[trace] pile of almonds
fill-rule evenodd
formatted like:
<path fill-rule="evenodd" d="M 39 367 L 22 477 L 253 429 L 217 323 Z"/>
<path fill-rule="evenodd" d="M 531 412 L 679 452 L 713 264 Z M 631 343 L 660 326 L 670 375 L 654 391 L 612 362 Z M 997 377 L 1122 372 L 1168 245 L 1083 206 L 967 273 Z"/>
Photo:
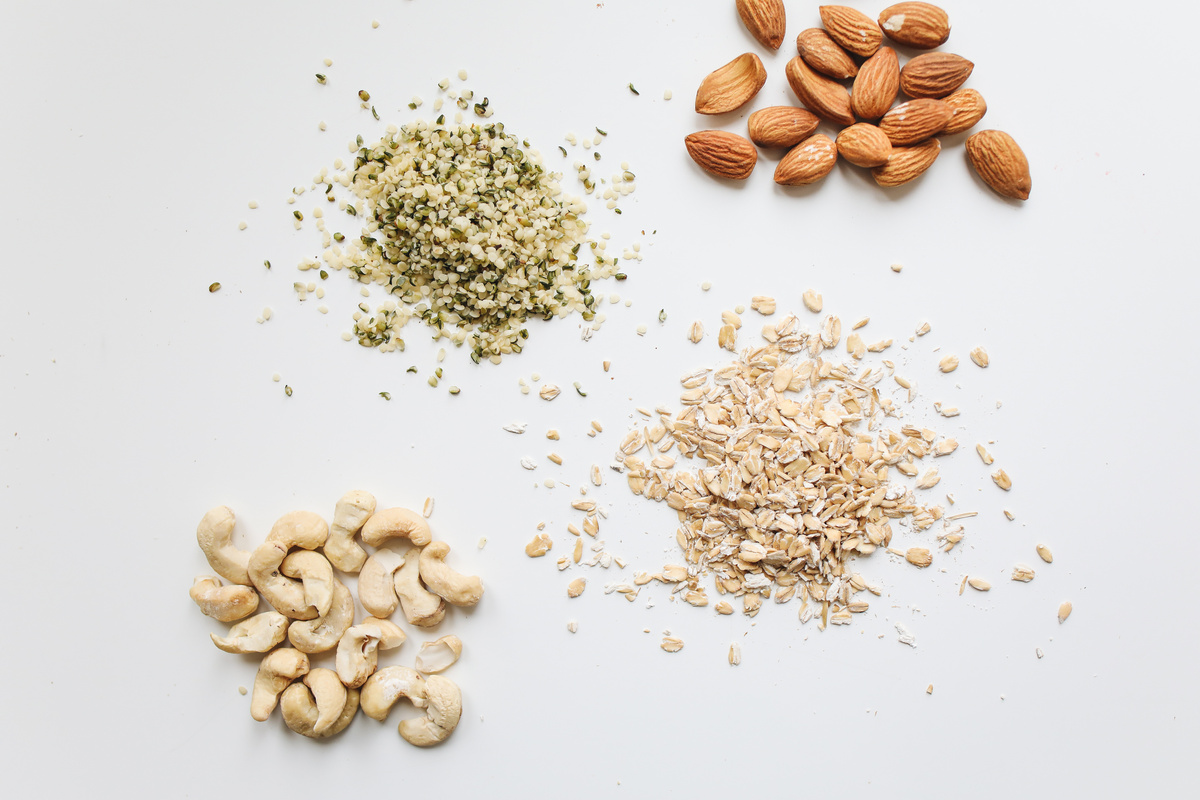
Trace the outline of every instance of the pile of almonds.
<path fill-rule="evenodd" d="M 902 2 L 884 9 L 877 21 L 847 6 L 820 6 L 823 28 L 808 28 L 797 37 L 798 55 L 786 64 L 787 80 L 804 107 L 775 106 L 756 111 L 749 117 L 749 139 L 724 131 L 708 130 L 691 134 L 684 139 L 689 153 L 700 167 L 719 177 L 741 180 L 749 176 L 758 162 L 755 146 L 789 148 L 775 171 L 774 180 L 781 185 L 807 185 L 819 181 L 833 170 L 839 155 L 851 164 L 870 169 L 878 186 L 898 187 L 920 176 L 933 164 L 941 150 L 940 136 L 961 133 L 975 126 L 986 113 L 986 102 L 977 90 L 963 87 L 975 66 L 969 60 L 953 53 L 929 52 L 914 56 L 901 67 L 896 50 L 883 45 L 884 37 L 911 49 L 931 50 L 947 42 L 950 30 L 949 18 L 943 9 L 925 2 Z M 982 180 L 1003 197 L 1027 200 L 1032 184 L 1027 160 L 1011 135 L 988 129 L 966 139 L 967 158 Z M 758 55 L 745 53 L 707 76 L 697 90 L 696 113 L 711 115 L 731 112 L 747 104 L 766 83 L 766 71 Z M 786 34 L 783 0 L 737 0 L 738 13 L 748 29 L 764 46 L 778 50 Z M 843 126 L 835 140 L 816 131 L 821 120 Z M 901 92 L 911 99 L 892 107 Z"/>

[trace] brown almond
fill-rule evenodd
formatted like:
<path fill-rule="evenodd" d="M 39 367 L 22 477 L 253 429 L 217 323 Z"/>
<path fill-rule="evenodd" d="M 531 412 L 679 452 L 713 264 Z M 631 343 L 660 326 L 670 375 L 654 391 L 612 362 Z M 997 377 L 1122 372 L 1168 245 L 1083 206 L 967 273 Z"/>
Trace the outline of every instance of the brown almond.
<path fill-rule="evenodd" d="M 969 88 L 964 88 L 956 91 L 942 99 L 953 110 L 951 120 L 943 130 L 942 134 L 950 135 L 960 133 L 969 129 L 979 122 L 985 114 L 987 109 L 986 102 L 977 90 Z"/>
<path fill-rule="evenodd" d="M 971 165 L 987 185 L 1002 196 L 1023 200 L 1028 199 L 1031 188 L 1031 179 L 1028 162 L 1022 150 L 1009 134 L 995 130 L 985 130 L 972 135 L 966 141 L 966 151 Z"/>
<path fill-rule="evenodd" d="M 786 106 L 773 106 L 756 111 L 750 115 L 748 122 L 749 138 L 756 144 L 762 147 L 792 147 L 812 135 L 819 124 L 819 118 L 806 109 Z"/>
<path fill-rule="evenodd" d="M 950 32 L 950 24 L 946 12 L 937 6 L 922 2 L 904 2 L 887 7 L 879 16 L 879 26 L 889 38 L 901 44 L 920 49 L 931 49 L 939 46 L 947 40 Z"/>
<path fill-rule="evenodd" d="M 878 125 L 888 137 L 893 145 L 904 146 L 916 144 L 943 130 L 953 115 L 953 111 L 944 101 L 924 98 L 907 101 L 897 106 L 884 115 Z"/>
<path fill-rule="evenodd" d="M 753 98 L 766 82 L 766 71 L 759 57 L 752 53 L 745 53 L 706 76 L 697 91 L 695 109 L 697 113 L 709 115 L 725 113 L 737 109 Z"/>
<path fill-rule="evenodd" d="M 887 163 L 892 151 L 892 146 L 886 134 L 879 128 L 869 123 L 863 122 L 845 128 L 837 135 L 836 144 L 838 153 L 849 162 L 857 166 L 869 168 L 878 167 Z"/>
<path fill-rule="evenodd" d="M 773 178 L 778 184 L 793 186 L 810 184 L 820 180 L 830 173 L 836 164 L 837 150 L 833 141 L 823 134 L 815 134 L 793 148 L 780 160 Z"/>
<path fill-rule="evenodd" d="M 789 61 L 786 67 L 787 79 L 793 91 L 805 106 L 818 116 L 843 125 L 854 125 L 855 119 L 851 110 L 850 95 L 842 85 L 817 73 L 809 67 L 801 57 L 797 56 Z"/>
<path fill-rule="evenodd" d="M 823 23 L 831 38 L 850 53 L 864 57 L 869 57 L 877 51 L 883 40 L 883 33 L 875 21 L 858 10 L 845 6 L 819 6 L 819 13 Z"/>
<path fill-rule="evenodd" d="M 785 36 L 785 9 L 782 0 L 736 0 L 736 8 L 741 19 L 749 31 L 761 44 L 774 50 L 778 50 Z"/>
<path fill-rule="evenodd" d="M 745 179 L 751 174 L 757 161 L 757 151 L 752 143 L 743 137 L 724 131 L 707 130 L 690 134 L 685 139 L 685 144 L 689 154 L 696 163 L 707 172 L 715 176 L 735 180 Z"/>
<path fill-rule="evenodd" d="M 889 110 L 897 95 L 899 88 L 900 69 L 896 52 L 890 47 L 882 47 L 862 64 L 852 86 L 851 99 L 853 113 L 860 118 L 871 120 L 878 119 Z"/>
<path fill-rule="evenodd" d="M 887 163 L 872 170 L 872 175 L 879 186 L 888 188 L 902 185 L 918 177 L 930 167 L 940 152 L 940 140 L 930 139 L 914 147 L 894 147 L 892 153 Z"/>
<path fill-rule="evenodd" d="M 916 98 L 942 98 L 961 87 L 973 70 L 973 62 L 952 53 L 935 52 L 918 55 L 906 63 L 900 74 L 900 87 L 908 96 Z"/>
<path fill-rule="evenodd" d="M 859 67 L 847 53 L 822 29 L 809 28 L 797 36 L 797 47 L 799 54 L 814 70 L 834 79 L 844 79 L 851 78 L 858 74 Z"/>

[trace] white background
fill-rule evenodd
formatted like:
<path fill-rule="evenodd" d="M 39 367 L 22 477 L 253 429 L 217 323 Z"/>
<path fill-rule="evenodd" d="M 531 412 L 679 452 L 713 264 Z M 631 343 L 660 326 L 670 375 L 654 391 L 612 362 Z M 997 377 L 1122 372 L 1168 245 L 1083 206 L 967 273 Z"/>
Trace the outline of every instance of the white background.
<path fill-rule="evenodd" d="M 818 187 L 782 190 L 770 178 L 779 154 L 766 154 L 744 186 L 710 180 L 688 160 L 681 139 L 702 126 L 742 131 L 750 109 L 792 101 L 783 73 L 800 30 L 820 24 L 815 5 L 788 0 L 788 38 L 770 55 L 741 28 L 731 2 L 413 2 L 6 3 L 0 11 L 4 266 L 0 306 L 0 517 L 5 546 L 2 769 L 13 798 L 114 790 L 155 797 L 259 796 L 302 785 L 307 793 L 586 797 L 875 792 L 877 797 L 1181 795 L 1196 784 L 1195 461 L 1194 226 L 1196 71 L 1188 42 L 1200 15 L 1185 3 L 952 3 L 949 50 L 969 57 L 990 110 L 982 125 L 1014 134 L 1032 163 L 1033 195 L 1025 205 L 999 199 L 972 175 L 959 135 L 918 183 L 886 193 L 844 162 Z M 714 340 L 720 311 L 765 293 L 804 316 L 799 294 L 813 286 L 847 322 L 869 314 L 865 339 L 896 338 L 890 357 L 922 390 L 914 413 L 965 445 L 939 465 L 960 510 L 979 510 L 962 545 L 923 572 L 881 552 L 858 566 L 887 590 L 854 625 L 820 632 L 797 621 L 797 605 L 767 604 L 755 620 L 674 604 L 655 583 L 633 604 L 599 590 L 616 575 L 593 573 L 585 596 L 570 602 L 552 560 L 568 550 L 571 488 L 534 488 L 545 477 L 579 486 L 590 463 L 605 463 L 639 406 L 675 405 L 680 373 L 721 359 Z M 332 275 L 326 317 L 292 295 L 296 261 L 319 248 L 314 230 L 293 231 L 290 190 L 381 129 L 354 97 L 365 87 L 386 122 L 414 119 L 406 104 L 461 68 L 511 131 L 537 145 L 556 169 L 564 133 L 607 129 L 604 168 L 628 160 L 639 184 L 618 218 L 592 203 L 593 233 L 612 231 L 614 248 L 639 239 L 645 258 L 615 290 L 634 304 L 606 306 L 609 320 L 590 342 L 579 341 L 579 318 L 535 325 L 524 355 L 480 368 L 451 351 L 439 389 L 426 387 L 436 349 L 414 325 L 405 354 L 382 355 L 342 341 L 358 286 Z M 247 714 L 256 660 L 219 653 L 206 639 L 222 626 L 200 615 L 186 595 L 193 576 L 208 571 L 192 531 L 207 508 L 226 503 L 238 513 L 241 545 L 259 542 L 277 515 L 301 507 L 327 515 L 349 488 L 370 489 L 385 507 L 436 498 L 433 529 L 488 586 L 482 605 L 442 624 L 467 644 L 450 676 L 464 689 L 465 718 L 447 745 L 420 752 L 383 725 L 361 717 L 339 739 L 317 744 Z M 670 510 L 632 497 L 613 473 L 597 496 L 612 509 L 600 535 L 634 572 L 675 560 Z M 763 56 L 769 81 L 751 107 L 721 119 L 697 118 L 691 100 L 702 76 L 747 49 Z M 987 440 L 1015 487 L 999 493 L 970 445 Z M 522 549 L 543 519 L 557 542 L 549 558 L 530 561 Z M 517 389 L 533 372 L 567 389 L 550 405 Z M 563 431 L 561 469 L 545 461 L 550 426 Z M 410 642 L 384 662 L 409 664 L 425 634 L 409 628 Z M 991 579 L 992 592 L 957 594 L 967 572 Z M 954 351 L 964 363 L 952 376 L 936 373 L 937 358 Z M 1038 568 L 1031 585 L 1006 579 L 1017 561 Z M 930 405 L 938 399 L 963 409 L 957 420 L 937 420 Z M 666 628 L 687 642 L 678 655 L 657 648 Z M 711 332 L 699 347 L 683 337 L 694 318 Z M 992 355 L 986 372 L 965 359 L 978 343 Z M 916 649 L 896 642 L 896 621 L 915 632 Z M 730 641 L 742 643 L 742 666 L 725 663 Z M 1035 559 L 1037 541 L 1054 548 L 1053 566 Z M 500 430 L 513 419 L 531 424 L 522 438 Z M 1054 612 L 1068 598 L 1076 611 L 1061 627 Z M 924 320 L 934 332 L 901 351 Z M 747 311 L 743 342 L 763 323 Z M 602 420 L 604 435 L 586 438 L 588 420 Z M 542 463 L 533 475 L 517 466 L 524 455 Z"/>

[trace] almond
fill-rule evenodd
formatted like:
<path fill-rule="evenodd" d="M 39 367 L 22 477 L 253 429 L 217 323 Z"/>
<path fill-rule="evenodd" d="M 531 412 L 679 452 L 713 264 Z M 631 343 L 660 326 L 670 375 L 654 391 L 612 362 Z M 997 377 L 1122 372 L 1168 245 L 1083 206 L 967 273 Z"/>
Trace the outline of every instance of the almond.
<path fill-rule="evenodd" d="M 852 86 L 851 99 L 853 113 L 863 119 L 878 119 L 889 110 L 897 95 L 899 88 L 900 69 L 896 52 L 890 47 L 882 47 L 862 64 Z"/>
<path fill-rule="evenodd" d="M 848 6 L 819 6 L 820 17 L 831 38 L 850 53 L 864 57 L 869 57 L 877 51 L 883 40 L 883 34 L 876 22 L 861 12 Z"/>
<path fill-rule="evenodd" d="M 850 103 L 850 95 L 842 85 L 813 71 L 798 55 L 789 61 L 786 67 L 786 75 L 791 88 L 804 105 L 818 116 L 845 125 L 851 125 L 855 122 Z"/>
<path fill-rule="evenodd" d="M 774 50 L 778 50 L 785 36 L 785 9 L 782 0 L 736 0 L 736 8 L 741 19 L 749 31 L 761 44 Z"/>
<path fill-rule="evenodd" d="M 752 53 L 745 53 L 711 73 L 703 80 L 697 92 L 695 109 L 697 113 L 709 115 L 725 113 L 739 108 L 754 97 L 766 81 L 766 71 L 759 57 Z"/>
<path fill-rule="evenodd" d="M 968 130 L 980 121 L 985 114 L 987 109 L 986 103 L 978 91 L 970 88 L 956 90 L 942 100 L 952 109 L 953 114 L 950 121 L 941 133 L 948 135 L 955 134 Z"/>
<path fill-rule="evenodd" d="M 812 135 L 819 123 L 819 119 L 807 109 L 783 106 L 774 106 L 756 111 L 750 115 L 748 122 L 750 140 L 761 147 L 792 147 Z"/>
<path fill-rule="evenodd" d="M 849 162 L 857 166 L 869 168 L 882 166 L 888 161 L 893 148 L 886 134 L 879 128 L 869 123 L 858 123 L 842 130 L 837 136 L 836 143 L 838 153 Z"/>
<path fill-rule="evenodd" d="M 887 163 L 872 170 L 872 175 L 879 186 L 888 188 L 902 185 L 918 177 L 930 167 L 940 152 L 940 140 L 930 139 L 914 147 L 894 147 L 892 153 Z"/>
<path fill-rule="evenodd" d="M 922 2 L 903 2 L 886 8 L 879 16 L 879 26 L 889 38 L 901 44 L 920 49 L 931 49 L 941 45 L 947 40 L 950 32 L 950 24 L 946 12 L 937 6 Z"/>
<path fill-rule="evenodd" d="M 882 117 L 879 126 L 894 145 L 912 145 L 922 141 L 943 130 L 953 115 L 953 111 L 944 101 L 923 98 L 909 101 L 895 107 Z"/>
<path fill-rule="evenodd" d="M 724 131 L 707 130 L 690 134 L 685 139 L 685 144 L 690 156 L 703 169 L 714 176 L 736 180 L 746 179 L 753 170 L 757 160 L 757 151 L 752 143 L 743 137 Z"/>
<path fill-rule="evenodd" d="M 985 130 L 972 135 L 966 141 L 966 149 L 969 161 L 982 180 L 997 193 L 1006 197 L 1023 200 L 1028 199 L 1031 188 L 1031 178 L 1027 159 L 1021 149 L 1009 134 L 995 130 Z"/>
<path fill-rule="evenodd" d="M 797 48 L 800 56 L 815 70 L 831 78 L 840 79 L 852 78 L 858 73 L 859 67 L 844 50 L 833 41 L 825 31 L 817 28 L 804 30 L 797 38 Z"/>
<path fill-rule="evenodd" d="M 972 62 L 960 56 L 949 53 L 936 52 L 918 55 L 910 60 L 900 72 L 900 85 L 902 90 L 912 98 L 942 98 L 959 88 L 969 78 L 974 66 Z"/>
<path fill-rule="evenodd" d="M 820 180 L 830 173 L 834 167 L 837 159 L 837 150 L 833 141 L 823 134 L 817 134 L 810 137 L 790 150 L 779 163 L 773 178 L 778 184 L 793 186 L 810 184 Z"/>

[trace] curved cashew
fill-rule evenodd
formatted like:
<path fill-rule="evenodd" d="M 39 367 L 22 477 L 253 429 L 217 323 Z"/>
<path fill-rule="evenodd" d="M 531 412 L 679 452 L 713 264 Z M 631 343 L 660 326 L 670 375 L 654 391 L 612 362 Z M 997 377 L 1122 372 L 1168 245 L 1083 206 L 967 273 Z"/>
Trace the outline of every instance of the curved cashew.
<path fill-rule="evenodd" d="M 333 599 L 328 614 L 315 620 L 293 622 L 286 632 L 292 646 L 304 653 L 313 654 L 327 651 L 333 649 L 346 631 L 353 623 L 355 612 L 354 600 L 350 591 L 341 582 L 333 581 Z"/>
<path fill-rule="evenodd" d="M 364 608 L 375 617 L 388 618 L 395 610 L 399 602 L 396 592 L 394 574 L 404 563 L 404 556 L 387 549 L 381 549 L 370 556 L 362 566 L 358 580 L 358 597 Z"/>
<path fill-rule="evenodd" d="M 290 648 L 283 648 L 266 655 L 260 665 L 254 683 L 251 704 L 251 716 L 258 721 L 266 721 L 278 702 L 279 694 L 294 680 L 305 675 L 309 670 L 309 661 L 307 655 Z"/>
<path fill-rule="evenodd" d="M 433 542 L 422 550 L 419 560 L 419 570 L 421 578 L 431 591 L 455 606 L 473 606 L 479 602 L 484 590 L 481 580 L 477 577 L 462 575 L 445 565 L 444 559 L 451 549 L 445 542 Z"/>
<path fill-rule="evenodd" d="M 329 612 L 333 597 L 333 570 L 328 560 L 318 552 L 300 550 L 288 554 L 280 565 L 281 575 L 301 580 L 306 603 L 316 610 L 316 618 L 323 617 Z"/>
<path fill-rule="evenodd" d="M 414 547 L 407 552 L 404 563 L 395 574 L 395 590 L 405 617 L 410 624 L 422 627 L 432 627 L 437 625 L 444 619 L 446 604 L 442 598 L 426 590 L 420 581 L 419 568 L 421 549 Z"/>
<path fill-rule="evenodd" d="M 254 550 L 249 561 L 248 572 L 253 584 L 276 611 L 290 618 L 303 620 L 317 618 L 316 610 L 306 601 L 303 585 L 299 582 L 288 578 L 280 573 L 280 568 L 288 553 L 288 546 L 282 543 L 267 541 Z"/>
<path fill-rule="evenodd" d="M 189 594 L 204 614 L 223 622 L 230 622 L 244 618 L 254 612 L 258 606 L 259 598 L 252 588 L 246 586 L 234 585 L 223 586 L 217 576 L 200 576 L 195 579 Z"/>
<path fill-rule="evenodd" d="M 437 673 L 444 671 L 458 661 L 462 651 L 462 643 L 458 636 L 448 635 L 442 637 L 435 641 L 423 643 L 415 661 L 415 667 L 418 672 L 426 674 Z"/>
<path fill-rule="evenodd" d="M 312 738 L 328 738 L 341 732 L 349 725 L 356 713 L 359 705 L 359 689 L 346 689 L 346 699 L 336 720 L 319 735 L 315 729 L 319 715 L 318 702 L 315 702 L 308 687 L 302 683 L 293 683 L 282 694 L 280 704 L 285 723 L 293 731 Z"/>
<path fill-rule="evenodd" d="M 420 514 L 405 508 L 391 508 L 376 513 L 367 520 L 361 531 L 363 541 L 376 548 L 390 538 L 409 538 L 415 546 L 423 546 L 431 542 L 431 531 L 427 522 Z"/>
<path fill-rule="evenodd" d="M 339 719 L 347 701 L 347 689 L 342 683 L 335 671 L 325 668 L 311 669 L 302 682 L 312 691 L 318 714 L 312 729 L 317 736 L 323 736 Z"/>
<path fill-rule="evenodd" d="M 374 719 L 381 721 L 385 720 L 391 708 L 400 697 L 405 697 L 417 708 L 425 708 L 426 704 L 425 681 L 415 670 L 401 666 L 390 666 L 379 670 L 370 676 L 361 689 L 361 706 L 364 713 Z"/>
<path fill-rule="evenodd" d="M 263 653 L 270 650 L 282 641 L 288 634 L 289 619 L 273 611 L 268 611 L 249 618 L 233 626 L 226 637 L 219 637 L 215 634 L 209 634 L 213 642 L 222 651 L 236 654 Z"/>
<path fill-rule="evenodd" d="M 347 687 L 360 688 L 375 670 L 378 662 L 378 650 L 392 649 L 401 645 L 407 637 L 402 630 L 389 621 L 372 618 L 366 618 L 359 624 L 349 628 L 339 642 L 335 659 L 335 665 L 338 676 Z"/>
<path fill-rule="evenodd" d="M 399 724 L 399 734 L 409 743 L 417 746 L 426 747 L 441 743 L 450 736 L 457 725 L 461 716 L 461 692 L 455 683 L 439 675 L 430 675 L 425 680 L 425 687 L 427 706 L 426 716 L 414 719 L 406 719 Z"/>
<path fill-rule="evenodd" d="M 304 511 L 296 511 L 285 514 L 276 521 L 267 537 L 267 541 L 283 544 L 289 548 L 294 547 L 310 550 L 314 550 L 321 547 L 326 543 L 329 532 L 328 526 L 322 517 L 312 512 Z"/>
<path fill-rule="evenodd" d="M 197 540 L 211 568 L 219 575 L 232 583 L 247 586 L 251 584 L 247 571 L 250 552 L 238 549 L 232 543 L 232 536 L 235 524 L 234 512 L 226 506 L 218 506 L 208 511 L 197 526 Z"/>
<path fill-rule="evenodd" d="M 376 506 L 376 498 L 366 491 L 354 490 L 345 494 L 336 505 L 329 535 L 324 547 L 324 553 L 333 565 L 341 571 L 352 574 L 359 572 L 367 558 L 367 553 L 353 540 L 366 521 L 374 513 Z"/>

